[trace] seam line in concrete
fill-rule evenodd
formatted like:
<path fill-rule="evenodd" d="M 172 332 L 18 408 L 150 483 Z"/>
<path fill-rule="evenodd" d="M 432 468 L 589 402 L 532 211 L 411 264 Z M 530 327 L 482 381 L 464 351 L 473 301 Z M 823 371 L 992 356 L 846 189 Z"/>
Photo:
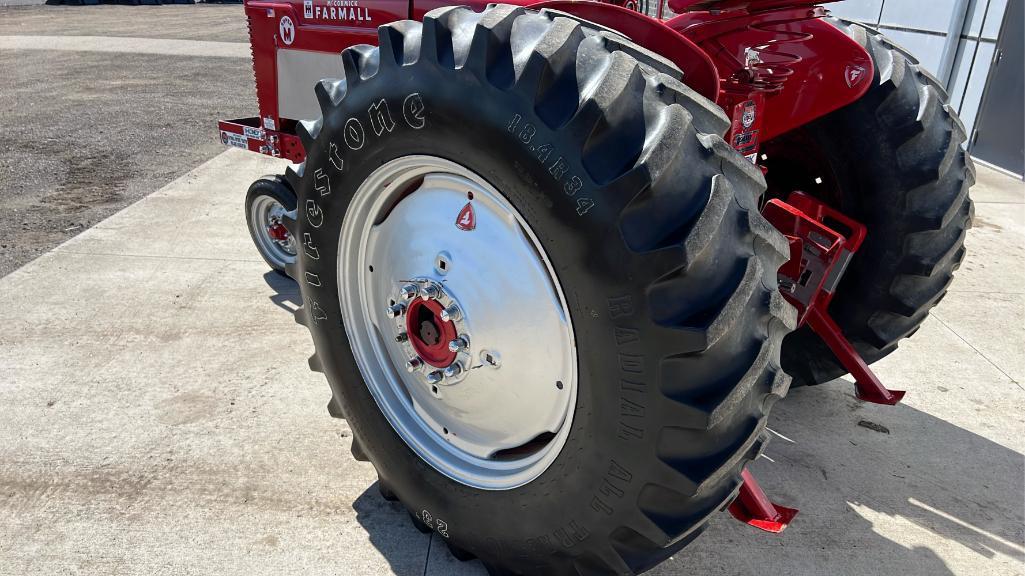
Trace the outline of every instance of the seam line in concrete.
<path fill-rule="evenodd" d="M 427 545 L 427 551 L 425 559 L 424 569 L 423 571 L 422 576 L 427 576 L 432 546 L 434 533 L 431 531 Z"/>
<path fill-rule="evenodd" d="M 88 256 L 116 257 L 139 258 L 145 258 L 161 260 L 185 260 L 206 261 L 229 262 L 235 263 L 250 262 L 262 262 L 262 260 L 256 259 L 235 259 L 204 257 L 175 256 L 165 255 L 127 254 L 97 252 L 87 252 L 65 249 L 58 247 L 51 252 L 64 254 Z"/>
<path fill-rule="evenodd" d="M 201 40 L 163 39 L 132 37 L 76 36 L 19 35 L 0 35 L 0 49 L 11 50 L 38 50 L 125 53 L 174 56 L 251 58 L 251 51 L 249 43 Z"/>
<path fill-rule="evenodd" d="M 963 342 L 966 344 L 1002 374 L 1015 384 L 1020 390 L 1025 391 L 1025 387 L 1014 378 L 1012 377 L 991 359 L 963 337 L 943 320 L 938 313 L 933 312 L 932 315 L 935 319 Z"/>
<path fill-rule="evenodd" d="M 1016 291 L 1012 292 L 1004 291 L 986 291 L 964 290 L 948 290 L 949 293 L 969 294 L 992 295 L 1021 295 L 1025 294 L 1025 291 Z"/>

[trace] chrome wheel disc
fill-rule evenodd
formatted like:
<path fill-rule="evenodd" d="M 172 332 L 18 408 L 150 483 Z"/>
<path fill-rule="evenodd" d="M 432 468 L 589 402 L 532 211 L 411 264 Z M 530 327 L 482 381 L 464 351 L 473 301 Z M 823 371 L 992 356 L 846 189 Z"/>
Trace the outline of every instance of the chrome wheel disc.
<path fill-rule="evenodd" d="M 577 360 L 573 329 L 562 289 L 536 235 L 504 196 L 476 174 L 451 161 L 429 156 L 408 156 L 391 161 L 374 172 L 355 193 L 341 228 L 338 269 L 343 320 L 358 366 L 378 406 L 398 434 L 427 463 L 450 478 L 472 487 L 494 490 L 512 489 L 534 480 L 551 465 L 567 441 L 577 394 Z"/>
<path fill-rule="evenodd" d="M 254 234 L 259 251 L 263 254 L 277 266 L 282 269 L 288 264 L 294 261 L 296 250 L 292 236 L 285 229 L 282 223 L 282 219 L 287 213 L 283 205 L 272 197 L 266 196 L 259 196 L 252 202 L 250 219 L 255 229 Z"/>

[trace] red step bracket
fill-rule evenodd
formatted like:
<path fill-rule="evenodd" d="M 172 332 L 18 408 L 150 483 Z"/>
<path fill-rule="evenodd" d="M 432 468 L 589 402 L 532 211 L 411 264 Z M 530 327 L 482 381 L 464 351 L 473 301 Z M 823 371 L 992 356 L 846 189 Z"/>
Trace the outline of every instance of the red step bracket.
<path fill-rule="evenodd" d="M 782 533 L 797 514 L 799 510 L 784 507 L 774 504 L 770 501 L 753 476 L 748 470 L 743 470 L 742 475 L 743 484 L 738 496 L 730 506 L 729 511 L 737 519 L 756 528 L 775 534 Z"/>
<path fill-rule="evenodd" d="M 778 199 L 769 200 L 763 208 L 762 215 L 788 238 L 792 259 L 780 268 L 778 275 L 780 291 L 798 310 L 798 325 L 806 323 L 820 336 L 841 363 L 855 377 L 858 398 L 868 402 L 890 405 L 898 403 L 906 392 L 888 390 L 870 369 L 865 361 L 846 338 L 828 313 L 829 304 L 851 258 L 864 241 L 867 233 L 866 227 L 814 198 L 801 192 L 793 192 L 785 202 Z"/>

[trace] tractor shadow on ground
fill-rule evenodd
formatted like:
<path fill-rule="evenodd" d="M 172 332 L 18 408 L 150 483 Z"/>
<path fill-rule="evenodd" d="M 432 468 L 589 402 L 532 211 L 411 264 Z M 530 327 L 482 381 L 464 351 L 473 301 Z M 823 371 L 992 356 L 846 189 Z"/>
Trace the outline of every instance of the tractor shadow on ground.
<path fill-rule="evenodd" d="M 265 273 L 263 277 L 266 283 L 274 292 L 269 298 L 272 303 L 286 311 L 293 312 L 302 305 L 302 298 L 298 284 L 294 280 L 272 270 Z"/>
<path fill-rule="evenodd" d="M 1025 461 L 1019 453 L 907 405 L 884 407 L 862 404 L 851 395 L 852 383 L 842 380 L 819 387 L 795 390 L 775 408 L 770 426 L 780 434 L 770 443 L 766 456 L 754 464 L 753 470 L 773 500 L 802 512 L 783 535 L 769 535 L 736 522 L 726 514 L 717 515 L 704 535 L 669 561 L 646 574 L 653 576 L 735 576 L 774 573 L 798 576 L 847 575 L 954 576 L 956 572 L 936 553 L 942 550 L 951 555 L 979 555 L 972 565 L 986 564 L 985 574 L 1014 574 L 1025 558 Z M 410 570 L 408 551 L 396 547 L 397 541 L 419 546 L 421 535 L 412 528 L 401 505 L 384 501 L 374 484 L 353 505 L 371 540 L 398 575 L 453 576 L 486 576 L 480 561 L 458 562 L 435 540 L 426 567 Z"/>
<path fill-rule="evenodd" d="M 356 519 L 368 535 L 371 543 L 388 562 L 393 576 L 424 576 L 431 536 L 420 533 L 414 528 L 405 509 L 400 503 L 386 501 L 380 494 L 376 481 L 353 502 L 352 507 L 356 514 Z M 359 573 L 358 569 L 353 574 Z"/>

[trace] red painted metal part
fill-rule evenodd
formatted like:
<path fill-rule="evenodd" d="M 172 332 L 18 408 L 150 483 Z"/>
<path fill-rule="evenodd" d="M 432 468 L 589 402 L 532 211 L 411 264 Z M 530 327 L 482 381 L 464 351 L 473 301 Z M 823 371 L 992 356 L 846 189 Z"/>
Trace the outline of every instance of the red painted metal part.
<path fill-rule="evenodd" d="M 285 158 L 296 163 L 303 161 L 305 154 L 300 140 L 295 134 L 274 130 L 268 130 L 260 127 L 261 118 L 247 118 L 235 120 L 219 121 L 218 126 L 221 140 L 223 144 L 275 157 Z"/>
<path fill-rule="evenodd" d="M 799 510 L 776 505 L 768 498 L 749 470 L 743 470 L 742 475 L 743 484 L 737 497 L 729 508 L 729 512 L 737 519 L 752 526 L 765 531 L 778 534 L 785 530 L 797 514 Z"/>
<path fill-rule="evenodd" d="M 442 321 L 440 317 L 443 307 L 437 300 L 423 300 L 415 297 L 409 304 L 406 315 L 406 327 L 409 341 L 421 358 L 428 364 L 437 368 L 445 368 L 454 362 L 458 353 L 449 350 L 448 346 L 451 341 L 458 337 L 454 323 Z M 437 331 L 436 338 L 433 342 L 425 341 L 422 337 L 424 326 L 417 324 L 422 321 L 421 312 L 426 309 L 429 313 L 430 320 L 422 320 L 431 324 L 428 329 Z"/>
<path fill-rule="evenodd" d="M 799 324 L 807 323 L 825 342 L 840 362 L 855 378 L 858 398 L 868 402 L 891 405 L 898 403 L 906 392 L 888 390 L 875 375 L 829 315 L 828 308 L 847 265 L 864 241 L 867 234 L 866 227 L 811 196 L 794 191 L 786 202 L 776 199 L 768 201 L 763 209 L 764 217 L 787 237 L 791 248 L 791 260 L 779 270 L 780 292 L 797 308 Z"/>
<path fill-rule="evenodd" d="M 757 11 L 738 10 L 727 12 L 687 12 L 669 21 L 667 25 L 690 39 L 711 57 L 722 78 L 717 103 L 726 111 L 760 93 L 765 96 L 761 141 L 768 141 L 860 99 L 870 87 L 873 70 L 872 60 L 865 49 L 833 25 L 819 19 L 827 14 L 823 8 L 793 1 L 798 6 Z M 847 73 L 851 69 L 863 70 L 859 82 L 848 84 Z"/>
<path fill-rule="evenodd" d="M 267 228 L 269 237 L 274 240 L 282 242 L 287 241 L 289 237 L 289 232 L 281 223 L 275 223 Z"/>
<path fill-rule="evenodd" d="M 671 60 L 684 72 L 684 82 L 728 111 L 747 102 L 760 100 L 757 112 L 759 131 L 756 145 L 795 128 L 860 98 L 871 82 L 849 83 L 851 69 L 857 78 L 871 78 L 872 63 L 864 49 L 833 26 L 818 19 L 825 12 L 807 0 L 725 0 L 712 4 L 698 0 L 675 0 L 669 5 L 683 14 L 665 23 L 616 4 L 634 6 L 629 1 L 601 2 L 572 0 L 505 0 L 509 3 L 564 11 L 617 30 L 641 45 Z M 307 6 L 302 0 L 248 0 L 245 9 L 249 23 L 259 113 L 258 128 L 293 136 L 296 118 L 283 118 L 279 115 L 277 53 L 282 49 L 335 54 L 354 44 L 376 44 L 377 26 L 406 18 L 420 19 L 431 9 L 452 4 L 451 0 L 366 0 L 357 6 L 333 7 L 325 0 L 315 0 Z M 278 147 L 281 156 L 300 161 L 305 155 L 295 142 L 286 143 L 295 150 L 286 153 L 284 145 Z M 487 0 L 472 0 L 460 3 L 479 10 L 487 6 Z M 255 142 L 246 148 L 269 154 L 274 149 Z M 759 55 L 760 63 L 750 60 L 750 50 Z"/>

